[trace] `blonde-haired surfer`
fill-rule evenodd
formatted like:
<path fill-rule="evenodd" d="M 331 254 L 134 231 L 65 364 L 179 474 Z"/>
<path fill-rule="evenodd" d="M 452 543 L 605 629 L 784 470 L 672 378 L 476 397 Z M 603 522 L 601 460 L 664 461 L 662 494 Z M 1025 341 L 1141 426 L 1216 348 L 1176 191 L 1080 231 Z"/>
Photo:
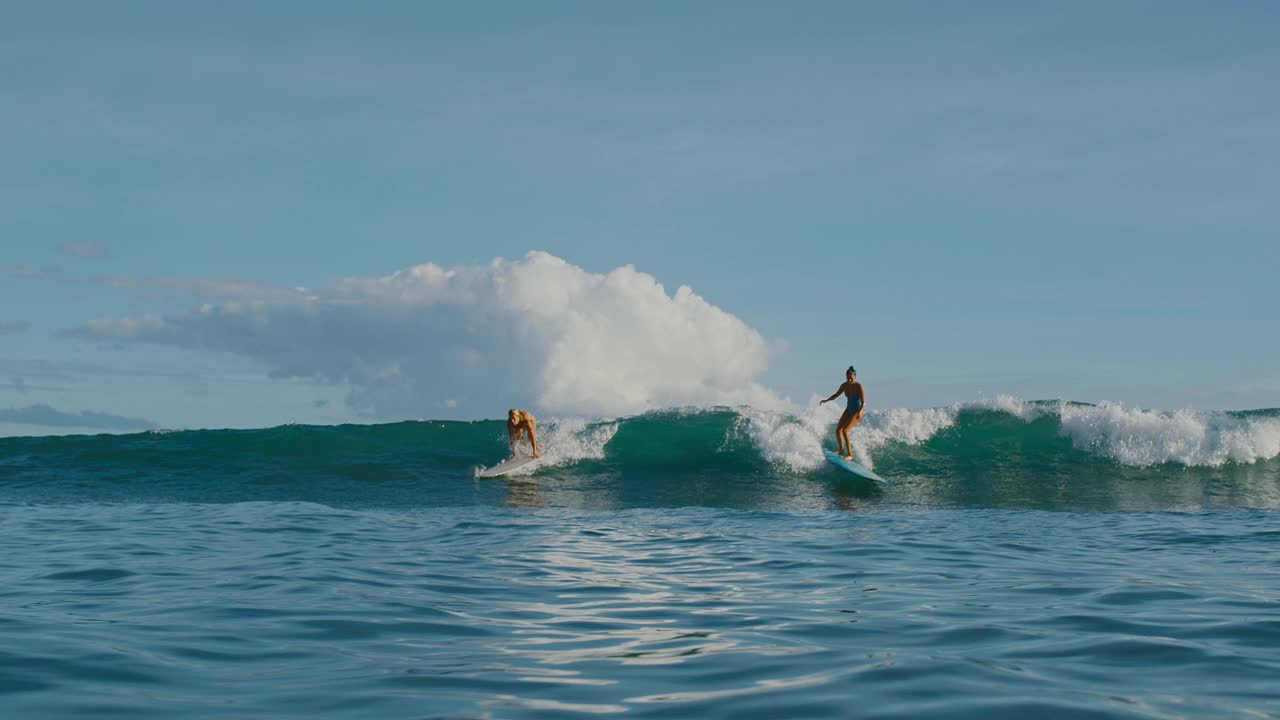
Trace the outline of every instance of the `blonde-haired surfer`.
<path fill-rule="evenodd" d="M 527 435 L 532 451 L 532 457 L 539 458 L 540 454 L 536 438 L 536 418 L 529 412 L 517 409 L 510 409 L 508 415 L 507 428 L 513 459 L 516 454 L 516 446 L 523 435 Z"/>

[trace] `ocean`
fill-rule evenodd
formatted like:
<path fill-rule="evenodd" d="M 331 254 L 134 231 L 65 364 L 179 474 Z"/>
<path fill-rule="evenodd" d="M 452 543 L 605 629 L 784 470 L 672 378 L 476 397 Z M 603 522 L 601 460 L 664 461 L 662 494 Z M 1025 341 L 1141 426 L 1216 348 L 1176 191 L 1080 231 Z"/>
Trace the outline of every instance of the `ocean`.
<path fill-rule="evenodd" d="M 854 433 L 857 456 L 888 481 L 880 485 L 843 473 L 822 460 L 821 446 L 834 447 L 831 414 L 796 415 L 745 408 L 680 409 L 611 420 L 543 418 L 545 465 L 535 474 L 500 481 L 475 477 L 507 453 L 503 422 L 422 422 L 0 439 L 0 708 L 14 718 L 626 718 L 1280 718 L 1280 410 L 1159 412 L 1119 406 L 998 399 L 943 408 L 872 410 Z"/>

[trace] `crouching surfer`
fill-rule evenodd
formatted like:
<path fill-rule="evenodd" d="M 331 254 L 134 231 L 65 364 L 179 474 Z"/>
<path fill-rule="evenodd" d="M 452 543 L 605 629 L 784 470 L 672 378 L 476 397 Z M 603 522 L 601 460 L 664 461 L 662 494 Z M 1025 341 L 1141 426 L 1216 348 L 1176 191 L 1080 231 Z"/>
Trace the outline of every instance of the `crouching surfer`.
<path fill-rule="evenodd" d="M 856 370 L 851 366 L 846 369 L 846 380 L 832 396 L 820 402 L 821 404 L 834 400 L 843 394 L 847 397 L 847 405 L 837 425 L 836 434 L 839 447 L 839 454 L 846 459 L 852 460 L 852 453 L 849 435 L 850 429 L 862 420 L 865 399 L 863 387 L 856 379 Z"/>
<path fill-rule="evenodd" d="M 516 457 L 516 448 L 522 437 L 527 435 L 528 440 L 532 450 L 532 457 L 540 459 L 540 451 L 538 447 L 536 436 L 536 418 L 529 412 L 517 409 L 510 409 L 508 415 L 507 430 L 511 446 L 512 458 Z"/>

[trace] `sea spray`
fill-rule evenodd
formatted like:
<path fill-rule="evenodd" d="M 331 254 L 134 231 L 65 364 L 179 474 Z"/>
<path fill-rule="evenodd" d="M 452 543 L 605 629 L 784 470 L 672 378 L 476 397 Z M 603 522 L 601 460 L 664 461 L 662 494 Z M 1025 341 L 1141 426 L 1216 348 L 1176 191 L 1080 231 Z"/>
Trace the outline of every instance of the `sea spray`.
<path fill-rule="evenodd" d="M 537 429 L 537 434 L 542 463 L 523 471 L 518 471 L 513 475 L 530 475 L 539 469 L 562 466 L 587 459 L 602 459 L 605 455 L 605 447 L 617 431 L 618 421 L 594 421 L 584 418 L 554 418 L 547 421 Z M 529 452 L 528 439 L 522 439 L 516 451 L 521 454 Z M 477 475 L 486 466 L 477 466 L 474 471 Z"/>
<path fill-rule="evenodd" d="M 1187 409 L 1169 412 L 1128 408 L 1118 404 L 1085 405 L 1063 403 L 1057 409 L 1063 432 L 1077 448 L 1108 457 L 1126 465 L 1143 466 L 1171 463 L 1192 467 L 1215 467 L 1230 463 L 1249 463 L 1276 457 L 1280 452 L 1280 417 L 1251 417 L 1228 413 L 1195 411 Z"/>
<path fill-rule="evenodd" d="M 956 404 L 944 408 L 868 410 L 851 434 L 855 458 L 872 468 L 876 451 L 892 444 L 917 445 L 954 426 L 962 415 L 1010 416 L 1028 424 L 1044 418 L 1057 418 L 1061 435 L 1070 439 L 1075 448 L 1131 467 L 1173 463 L 1191 467 L 1214 467 L 1229 463 L 1248 463 L 1280 456 L 1280 419 L 1271 411 L 1256 411 L 1252 417 L 1239 413 L 1194 411 L 1187 409 L 1170 412 L 1132 408 L 1109 403 L 1095 405 L 1062 401 L 1024 401 L 1005 394 L 988 399 Z M 766 461 L 795 470 L 811 469 L 822 463 L 821 450 L 824 445 L 834 445 L 834 429 L 843 409 L 833 405 L 818 405 L 816 396 L 807 408 L 792 413 L 744 408 L 739 410 L 742 424 Z"/>

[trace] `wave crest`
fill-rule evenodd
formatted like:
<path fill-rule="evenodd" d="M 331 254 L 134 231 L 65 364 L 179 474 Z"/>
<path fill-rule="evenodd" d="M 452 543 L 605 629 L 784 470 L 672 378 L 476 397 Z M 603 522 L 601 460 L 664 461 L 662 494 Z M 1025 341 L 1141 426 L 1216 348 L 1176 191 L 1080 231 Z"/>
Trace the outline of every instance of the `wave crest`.
<path fill-rule="evenodd" d="M 1125 465 L 1140 466 L 1175 463 L 1193 467 L 1216 467 L 1229 463 L 1248 463 L 1280 456 L 1280 419 L 1241 417 L 1231 413 L 1195 411 L 1187 409 L 1170 412 L 1127 408 L 1119 404 L 1081 405 L 1063 403 L 1058 410 L 1062 433 L 1070 438 L 1076 448 L 1113 459 Z"/>
<path fill-rule="evenodd" d="M 920 445 L 969 418 L 965 425 L 980 439 L 983 419 L 995 413 L 1031 423 L 1047 418 L 1057 419 L 1059 435 L 1069 439 L 1074 448 L 1130 466 L 1138 467 L 1174 463 L 1190 467 L 1215 467 L 1230 463 L 1250 463 L 1280 456 L 1280 418 L 1243 416 L 1239 413 L 1181 410 L 1171 412 L 1130 408 L 1111 403 L 1092 405 L 1062 401 L 1030 402 L 1005 395 L 940 408 L 869 410 L 851 435 L 854 453 L 860 462 L 874 468 L 874 453 L 892 444 Z M 834 405 L 817 406 L 815 397 L 809 410 L 794 414 L 746 408 L 739 411 L 747 433 L 766 461 L 800 472 L 822 464 L 822 446 L 834 443 L 834 426 L 842 410 Z"/>

